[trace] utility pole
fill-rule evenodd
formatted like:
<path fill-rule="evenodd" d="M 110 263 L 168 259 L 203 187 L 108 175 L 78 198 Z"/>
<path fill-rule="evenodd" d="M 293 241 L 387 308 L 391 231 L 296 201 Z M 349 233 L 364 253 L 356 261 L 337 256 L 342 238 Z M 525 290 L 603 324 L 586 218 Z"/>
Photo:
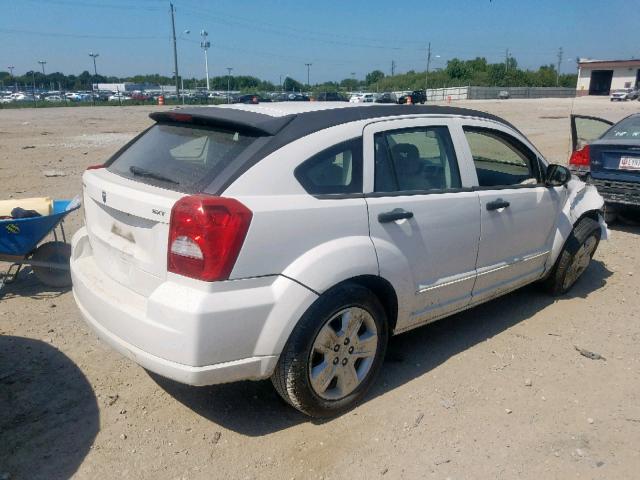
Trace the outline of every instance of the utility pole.
<path fill-rule="evenodd" d="M 227 74 L 228 79 L 227 98 L 227 103 L 230 103 L 230 79 L 231 73 L 233 69 L 232 67 L 226 67 L 226 68 L 228 72 L 228 76 Z"/>
<path fill-rule="evenodd" d="M 310 88 L 310 66 L 313 64 L 311 63 L 305 63 L 305 64 L 307 68 L 307 86 L 309 90 Z"/>
<path fill-rule="evenodd" d="M 430 65 L 431 57 L 431 44 L 429 41 L 427 49 L 427 65 L 425 77 L 425 94 L 428 87 L 428 81 Z"/>
<path fill-rule="evenodd" d="M 10 74 L 13 81 L 14 79 L 14 93 L 17 92 L 17 85 L 15 81 L 15 78 L 13 74 L 13 70 L 15 69 L 15 66 L 12 65 L 7 67 L 10 72 Z"/>
<path fill-rule="evenodd" d="M 509 65 L 509 61 L 510 55 L 508 47 L 506 50 L 505 63 L 505 76 L 508 71 Z"/>
<path fill-rule="evenodd" d="M 173 50 L 174 60 L 174 68 L 175 78 L 176 94 L 179 99 L 180 94 L 180 90 L 179 75 L 178 66 L 177 45 L 175 29 L 175 9 L 172 2 L 170 4 L 170 9 L 172 29 Z"/>
<path fill-rule="evenodd" d="M 35 77 L 35 73 L 32 69 L 31 73 L 32 75 L 33 89 L 34 107 L 35 108 L 37 108 L 37 103 L 36 88 Z"/>
<path fill-rule="evenodd" d="M 201 43 L 201 47 L 204 51 L 205 64 L 206 82 L 206 86 L 208 92 L 210 88 L 210 83 L 208 65 L 208 58 L 207 51 L 210 46 L 210 42 L 207 39 L 208 34 L 205 30 L 201 30 L 201 35 L 202 39 Z"/>
<path fill-rule="evenodd" d="M 391 76 L 394 76 L 395 74 L 396 64 L 395 60 L 392 60 L 391 65 Z"/>
<path fill-rule="evenodd" d="M 556 85 L 558 88 L 559 84 L 559 81 L 561 65 L 563 54 L 563 49 L 561 46 L 558 51 L 557 57 L 558 59 L 557 72 Z"/>
<path fill-rule="evenodd" d="M 45 73 L 45 68 L 44 66 L 47 62 L 43 60 L 41 60 L 37 62 L 41 65 L 42 68 L 42 71 L 43 75 L 47 75 Z"/>

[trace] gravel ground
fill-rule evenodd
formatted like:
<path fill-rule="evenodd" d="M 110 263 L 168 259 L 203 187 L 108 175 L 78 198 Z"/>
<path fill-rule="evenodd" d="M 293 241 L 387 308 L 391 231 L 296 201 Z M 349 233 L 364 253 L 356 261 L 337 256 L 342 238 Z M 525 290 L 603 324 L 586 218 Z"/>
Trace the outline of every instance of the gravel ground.
<path fill-rule="evenodd" d="M 377 478 L 608 479 L 637 478 L 640 467 L 640 272 L 639 227 L 628 223 L 612 227 L 612 240 L 601 244 L 594 261 L 570 295 L 554 300 L 533 285 L 461 314 L 393 338 L 382 375 L 366 401 L 351 412 L 330 421 L 312 421 L 283 404 L 268 382 L 249 382 L 192 389 L 152 375 L 100 343 L 83 322 L 69 291 L 52 290 L 38 284 L 28 270 L 0 296 L 0 478 L 174 478 L 373 479 Z M 36 196 L 70 197 L 80 192 L 80 176 L 86 166 L 100 163 L 150 122 L 146 114 L 161 107 L 115 107 L 0 110 L 0 182 L 3 199 Z M 551 161 L 566 162 L 569 148 L 569 114 L 571 110 L 615 120 L 640 109 L 640 102 L 612 103 L 602 98 L 532 100 L 468 101 L 456 103 L 501 115 L 521 129 Z M 75 213 L 66 224 L 70 233 L 79 227 L 83 215 Z M 601 354 L 605 359 L 593 360 L 579 354 L 577 347 Z M 63 172 L 64 176 L 44 177 L 45 169 Z"/>

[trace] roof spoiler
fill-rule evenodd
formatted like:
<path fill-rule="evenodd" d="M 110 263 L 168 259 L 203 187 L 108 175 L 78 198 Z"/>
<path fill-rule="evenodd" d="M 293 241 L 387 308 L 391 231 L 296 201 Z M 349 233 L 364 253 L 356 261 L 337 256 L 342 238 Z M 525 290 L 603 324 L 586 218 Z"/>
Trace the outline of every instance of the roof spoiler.
<path fill-rule="evenodd" d="M 149 117 L 159 123 L 180 123 L 225 128 L 223 129 L 239 130 L 243 132 L 260 136 L 272 136 L 276 134 L 294 119 L 296 115 L 289 115 L 278 117 L 243 110 L 217 107 L 201 107 L 197 108 L 176 109 L 163 112 L 152 112 Z"/>

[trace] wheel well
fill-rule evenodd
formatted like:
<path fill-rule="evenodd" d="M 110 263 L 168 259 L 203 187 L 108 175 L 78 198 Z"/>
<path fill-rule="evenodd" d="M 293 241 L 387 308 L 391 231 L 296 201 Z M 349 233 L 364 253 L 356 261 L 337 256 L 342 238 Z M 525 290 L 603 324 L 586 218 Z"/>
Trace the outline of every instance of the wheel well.
<path fill-rule="evenodd" d="M 398 302 L 396 293 L 392 285 L 386 280 L 381 277 L 373 275 L 365 275 L 351 278 L 340 283 L 354 283 L 362 286 L 372 291 L 379 299 L 386 313 L 389 324 L 389 331 L 393 332 L 396 326 L 398 310 Z"/>
<path fill-rule="evenodd" d="M 598 210 L 590 210 L 585 212 L 580 216 L 580 217 L 575 223 L 574 225 L 577 225 L 581 219 L 587 217 L 599 222 L 599 215 L 602 213 Z"/>

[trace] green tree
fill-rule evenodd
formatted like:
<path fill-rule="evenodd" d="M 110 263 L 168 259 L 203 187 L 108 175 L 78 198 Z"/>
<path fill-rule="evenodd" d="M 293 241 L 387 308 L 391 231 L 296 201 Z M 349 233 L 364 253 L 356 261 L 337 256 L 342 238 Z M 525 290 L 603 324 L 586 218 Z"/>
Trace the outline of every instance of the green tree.
<path fill-rule="evenodd" d="M 385 75 L 382 71 L 378 70 L 374 70 L 366 75 L 365 79 L 365 83 L 368 85 L 372 85 L 379 82 L 381 80 L 385 77 Z"/>

